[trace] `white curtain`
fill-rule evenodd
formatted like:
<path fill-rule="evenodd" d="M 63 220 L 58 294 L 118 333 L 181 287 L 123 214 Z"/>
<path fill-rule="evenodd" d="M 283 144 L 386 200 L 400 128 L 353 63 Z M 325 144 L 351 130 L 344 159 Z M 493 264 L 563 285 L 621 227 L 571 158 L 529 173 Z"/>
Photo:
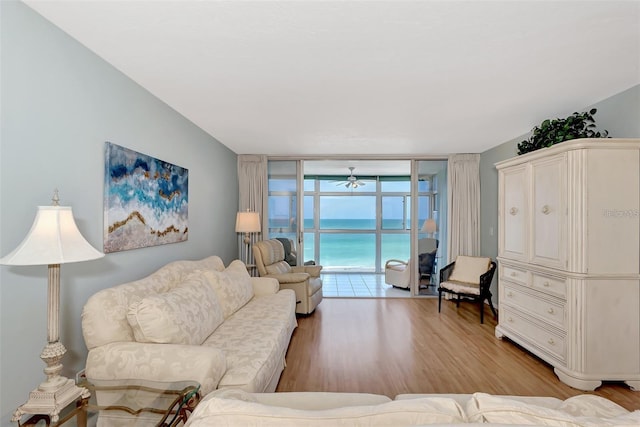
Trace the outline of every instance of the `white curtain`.
<path fill-rule="evenodd" d="M 267 188 L 267 155 L 239 155 L 237 161 L 238 178 L 239 188 L 239 211 L 250 211 L 259 213 L 263 233 L 266 222 L 263 214 L 266 210 L 264 206 L 266 198 Z M 243 260 L 246 264 L 254 264 L 253 254 L 250 246 L 247 254 L 247 248 L 243 240 L 244 236 L 239 233 L 238 237 L 239 259 Z M 262 233 L 250 233 L 251 245 L 257 241 L 262 240 L 261 237 Z"/>
<path fill-rule="evenodd" d="M 480 177 L 479 172 L 480 154 L 456 154 L 450 156 L 448 162 L 448 258 L 452 263 L 458 255 L 478 256 L 480 252 Z"/>

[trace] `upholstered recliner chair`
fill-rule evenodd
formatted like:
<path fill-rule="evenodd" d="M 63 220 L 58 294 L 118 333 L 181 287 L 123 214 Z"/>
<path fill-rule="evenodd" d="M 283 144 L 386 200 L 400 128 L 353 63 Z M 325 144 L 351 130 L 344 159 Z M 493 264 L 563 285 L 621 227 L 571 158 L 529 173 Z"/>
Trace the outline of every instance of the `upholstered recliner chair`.
<path fill-rule="evenodd" d="M 410 261 L 405 261 L 394 259 L 390 259 L 385 264 L 385 283 L 397 288 L 409 289 L 411 272 Z"/>
<path fill-rule="evenodd" d="M 313 312 L 322 299 L 322 281 L 320 277 L 320 273 L 322 266 L 315 265 L 295 266 L 290 266 L 285 260 L 284 248 L 281 242 L 275 238 L 257 242 L 252 246 L 258 272 L 261 277 L 269 277 L 277 279 L 281 289 L 291 289 L 295 291 L 297 304 L 295 313 L 308 314 Z"/>

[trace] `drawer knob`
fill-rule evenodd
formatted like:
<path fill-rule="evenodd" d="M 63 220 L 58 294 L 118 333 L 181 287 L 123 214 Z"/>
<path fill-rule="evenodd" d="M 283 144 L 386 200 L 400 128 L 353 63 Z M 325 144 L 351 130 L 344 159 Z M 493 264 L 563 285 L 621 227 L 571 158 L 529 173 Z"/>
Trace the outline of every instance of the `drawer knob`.
<path fill-rule="evenodd" d="M 510 214 L 512 215 L 516 215 L 518 212 L 518 208 L 514 207 L 513 206 L 510 210 Z"/>
<path fill-rule="evenodd" d="M 555 312 L 553 308 L 551 307 L 546 311 L 550 314 L 554 314 Z"/>
<path fill-rule="evenodd" d="M 555 340 L 554 342 L 553 338 L 551 338 L 548 340 L 548 344 L 551 345 L 555 345 Z"/>
<path fill-rule="evenodd" d="M 551 211 L 550 207 L 548 205 L 544 205 L 541 210 L 542 213 L 546 215 L 548 215 Z"/>
<path fill-rule="evenodd" d="M 513 323 L 514 321 L 512 317 L 509 317 L 508 320 L 508 322 Z"/>
<path fill-rule="evenodd" d="M 510 290 L 507 294 L 508 297 L 512 297 L 513 295 L 513 294 Z"/>
<path fill-rule="evenodd" d="M 513 277 L 516 277 L 517 275 L 518 274 L 514 271 L 513 271 L 509 274 Z"/>
<path fill-rule="evenodd" d="M 544 287 L 549 287 L 550 285 L 551 284 L 547 281 L 546 280 L 543 284 Z"/>

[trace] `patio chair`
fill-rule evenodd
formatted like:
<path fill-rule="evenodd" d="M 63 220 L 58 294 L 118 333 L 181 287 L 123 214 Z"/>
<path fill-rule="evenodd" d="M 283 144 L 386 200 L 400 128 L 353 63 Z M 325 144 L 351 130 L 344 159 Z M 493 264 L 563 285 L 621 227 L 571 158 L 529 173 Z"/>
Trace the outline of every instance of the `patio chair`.
<path fill-rule="evenodd" d="M 396 259 L 390 259 L 385 264 L 385 283 L 397 288 L 409 289 L 410 285 L 410 277 L 411 273 L 410 268 L 410 261 L 404 261 Z"/>

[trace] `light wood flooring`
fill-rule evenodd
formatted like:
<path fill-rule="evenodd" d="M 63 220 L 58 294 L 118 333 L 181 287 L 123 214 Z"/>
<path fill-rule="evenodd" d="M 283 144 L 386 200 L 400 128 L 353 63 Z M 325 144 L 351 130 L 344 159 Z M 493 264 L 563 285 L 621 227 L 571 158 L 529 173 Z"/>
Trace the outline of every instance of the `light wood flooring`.
<path fill-rule="evenodd" d="M 382 394 L 392 397 L 402 393 L 471 393 L 479 391 L 494 394 L 510 395 L 551 396 L 563 399 L 586 392 L 574 389 L 560 382 L 549 365 L 507 339 L 500 340 L 494 337 L 495 322 L 487 306 L 485 313 L 485 323 L 480 325 L 477 305 L 463 301 L 457 310 L 453 301 L 443 301 L 442 314 L 437 311 L 437 298 L 349 299 L 326 298 L 312 315 L 298 317 L 298 327 L 294 332 L 287 355 L 287 365 L 282 374 L 277 391 L 311 391 L 364 392 Z M 609 399 L 630 410 L 640 409 L 640 392 L 631 391 L 624 383 L 606 383 L 593 393 Z"/>

